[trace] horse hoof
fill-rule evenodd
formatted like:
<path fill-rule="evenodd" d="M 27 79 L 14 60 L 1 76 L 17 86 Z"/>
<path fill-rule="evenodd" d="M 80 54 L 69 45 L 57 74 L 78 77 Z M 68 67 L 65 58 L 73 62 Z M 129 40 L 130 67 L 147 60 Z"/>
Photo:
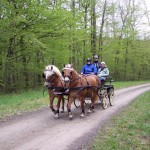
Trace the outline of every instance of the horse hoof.
<path fill-rule="evenodd" d="M 80 116 L 81 119 L 85 117 L 84 113 L 83 115 L 82 113 Z"/>
<path fill-rule="evenodd" d="M 86 112 L 89 114 L 91 114 L 91 110 L 90 109 Z"/>
<path fill-rule="evenodd" d="M 59 118 L 59 114 L 57 114 L 59 113 L 55 114 L 55 119 L 58 119 Z"/>
<path fill-rule="evenodd" d="M 59 111 L 62 113 L 64 113 L 64 110 Z"/>
<path fill-rule="evenodd" d="M 73 119 L 73 115 L 71 113 L 69 116 L 69 120 L 72 120 Z"/>
<path fill-rule="evenodd" d="M 95 109 L 92 109 L 92 113 L 95 113 Z"/>
<path fill-rule="evenodd" d="M 55 111 L 57 110 L 51 112 L 55 113 L 54 114 L 58 113 Z"/>

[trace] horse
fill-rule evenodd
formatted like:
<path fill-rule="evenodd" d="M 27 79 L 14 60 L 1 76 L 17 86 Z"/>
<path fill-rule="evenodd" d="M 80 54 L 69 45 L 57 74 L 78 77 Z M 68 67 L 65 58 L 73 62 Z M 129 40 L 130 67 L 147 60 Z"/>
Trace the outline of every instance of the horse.
<path fill-rule="evenodd" d="M 59 111 L 61 100 L 62 102 L 62 111 L 60 112 L 64 112 L 64 95 L 63 97 L 62 93 L 64 90 L 64 81 L 62 77 L 62 75 L 58 68 L 56 66 L 52 65 L 47 65 L 49 66 L 46 66 L 44 71 L 42 75 L 42 77 L 43 77 L 45 81 L 44 85 L 48 88 L 49 97 L 50 101 L 50 108 L 55 115 L 55 118 L 59 118 Z M 57 109 L 56 111 L 53 106 L 54 98 L 57 98 L 58 99 L 56 107 Z"/>
<path fill-rule="evenodd" d="M 91 100 L 91 104 L 88 110 L 88 113 L 94 112 L 94 105 L 95 101 L 99 98 L 98 93 L 99 89 L 101 85 L 101 83 L 98 77 L 99 76 L 93 75 L 88 75 L 86 76 L 78 74 L 76 70 L 74 69 L 72 64 L 66 64 L 68 65 L 64 65 L 64 67 L 62 70 L 62 74 L 64 78 L 65 86 L 68 90 L 69 99 L 68 102 L 67 107 L 68 111 L 69 119 L 72 119 L 73 117 L 73 115 L 71 111 L 71 106 L 72 102 L 76 99 L 79 99 L 81 108 L 82 109 L 80 117 L 83 118 L 85 117 L 85 107 L 84 109 L 85 98 L 88 96 Z"/>

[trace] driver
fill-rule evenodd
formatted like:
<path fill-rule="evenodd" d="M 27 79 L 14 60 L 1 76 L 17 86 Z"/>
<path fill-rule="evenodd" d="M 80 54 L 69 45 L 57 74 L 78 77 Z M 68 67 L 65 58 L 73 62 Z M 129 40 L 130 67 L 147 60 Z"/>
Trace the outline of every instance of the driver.
<path fill-rule="evenodd" d="M 90 74 L 95 74 L 96 75 L 97 74 L 97 70 L 95 66 L 91 63 L 91 59 L 89 58 L 88 57 L 86 62 L 88 62 L 82 67 L 81 74 L 87 75 Z"/>

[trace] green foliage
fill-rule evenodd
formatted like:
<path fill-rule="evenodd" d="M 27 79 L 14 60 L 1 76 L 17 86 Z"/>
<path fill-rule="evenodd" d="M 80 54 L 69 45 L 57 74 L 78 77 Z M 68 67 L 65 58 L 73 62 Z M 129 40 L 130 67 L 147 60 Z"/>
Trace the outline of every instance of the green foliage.
<path fill-rule="evenodd" d="M 150 75 L 150 61 L 149 57 L 150 53 L 149 49 L 150 47 L 149 37 L 145 37 L 145 39 L 139 38 L 139 31 L 134 27 L 136 20 L 138 23 L 138 13 L 141 9 L 136 5 L 127 7 L 125 4 L 123 9 L 125 15 L 123 15 L 125 22 L 119 22 L 115 15 L 117 13 L 121 13 L 118 9 L 118 3 L 107 3 L 106 8 L 104 27 L 102 29 L 103 33 L 101 39 L 103 44 L 101 46 L 102 52 L 99 48 L 100 33 L 99 32 L 101 25 L 97 24 L 95 41 L 96 43 L 96 51 L 93 50 L 93 41 L 92 37 L 93 27 L 91 23 L 93 21 L 91 12 L 93 5 L 90 0 L 76 1 L 74 7 L 72 1 L 62 0 L 64 1 L 51 2 L 48 0 L 43 1 L 31 0 L 21 0 L 13 1 L 1 0 L 0 6 L 0 36 L 1 34 L 0 43 L 0 63 L 2 67 L 0 74 L 0 91 L 6 93 L 10 93 L 14 91 L 18 91 L 23 89 L 34 88 L 42 84 L 43 81 L 40 76 L 43 70 L 45 65 L 54 64 L 60 69 L 62 69 L 64 63 L 73 63 L 79 73 L 87 57 L 91 57 L 95 53 L 101 56 L 99 61 L 105 61 L 110 70 L 111 75 L 114 79 L 119 81 L 124 80 L 124 81 L 133 80 L 142 80 L 149 79 Z M 101 20 L 103 12 L 103 3 L 95 6 L 100 8 L 100 12 L 96 12 L 97 23 Z"/>

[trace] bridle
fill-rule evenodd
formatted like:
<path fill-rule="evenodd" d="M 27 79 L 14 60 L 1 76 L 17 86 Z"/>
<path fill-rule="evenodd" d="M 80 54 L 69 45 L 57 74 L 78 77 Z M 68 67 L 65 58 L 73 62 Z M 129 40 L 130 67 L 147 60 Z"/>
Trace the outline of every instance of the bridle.
<path fill-rule="evenodd" d="M 53 72 L 50 78 L 51 79 L 45 79 L 45 82 L 49 83 L 51 87 L 54 83 L 55 82 L 53 82 L 55 78 L 55 75 L 57 75 Z M 52 71 L 49 69 L 45 69 L 44 72 L 47 71 Z M 43 72 L 43 74 L 44 74 L 44 73 Z"/>
<path fill-rule="evenodd" d="M 65 67 L 64 69 L 63 67 L 62 74 L 63 75 L 66 89 L 68 89 L 67 92 L 72 91 L 77 91 L 76 95 L 78 93 L 85 88 L 87 87 L 83 86 L 81 79 L 83 76 L 82 76 L 77 73 L 77 77 L 75 78 L 73 78 L 73 76 L 76 71 L 74 69 Z M 67 75 L 66 74 L 65 76 L 65 70 L 70 70 L 70 74 L 69 71 Z M 84 76 L 84 78 L 87 82 L 88 88 L 89 86 L 89 84 L 86 78 Z M 65 78 L 66 78 L 70 79 L 66 81 Z M 71 82 L 72 84 L 69 86 L 69 85 Z"/>
<path fill-rule="evenodd" d="M 63 67 L 62 74 L 62 75 L 64 79 L 65 84 L 65 85 L 72 82 L 73 83 L 75 83 L 71 88 L 76 86 L 79 82 L 82 82 L 80 81 L 81 77 L 79 74 L 74 80 L 73 75 L 75 72 L 75 70 L 71 68 L 65 67 L 64 69 Z M 65 75 L 64 72 L 64 70 L 70 70 L 70 71 L 69 75 Z M 65 80 L 67 77 L 68 79 L 69 80 Z M 77 81 L 77 82 L 76 83 L 76 81 Z"/>
<path fill-rule="evenodd" d="M 72 81 L 73 77 L 73 72 L 75 71 L 71 68 L 68 68 L 66 67 L 62 69 L 62 76 L 64 77 L 64 82 L 68 82 L 67 83 Z M 69 75 L 65 75 L 64 72 L 64 70 L 70 70 L 70 71 Z M 65 79 L 66 78 L 70 79 L 67 81 Z"/>

